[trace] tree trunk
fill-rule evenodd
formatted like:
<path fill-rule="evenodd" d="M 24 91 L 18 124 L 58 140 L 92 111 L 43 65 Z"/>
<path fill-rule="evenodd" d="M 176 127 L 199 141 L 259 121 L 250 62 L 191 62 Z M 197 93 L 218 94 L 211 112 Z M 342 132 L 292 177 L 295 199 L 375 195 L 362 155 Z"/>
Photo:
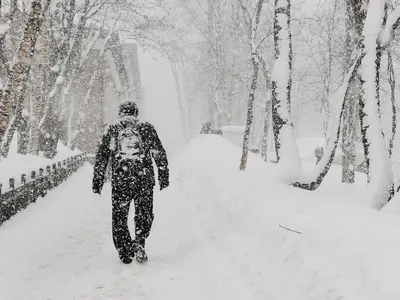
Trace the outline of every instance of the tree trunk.
<path fill-rule="evenodd" d="M 317 165 L 316 168 L 301 181 L 296 182 L 292 184 L 293 186 L 308 190 L 316 190 L 320 185 L 327 174 L 332 164 L 339 141 L 340 133 L 340 127 L 345 106 L 345 99 L 349 90 L 349 85 L 356 75 L 356 74 L 361 62 L 361 55 L 359 54 L 340 87 L 332 97 L 330 101 L 331 109 L 333 114 L 330 118 L 330 124 L 329 129 L 330 133 L 330 137 L 328 141 L 324 155 Z"/>
<path fill-rule="evenodd" d="M 355 77 L 349 86 L 349 90 L 346 96 L 343 114 L 342 141 L 342 148 L 343 152 L 342 161 L 342 183 L 354 183 L 355 179 L 356 154 L 355 143 L 356 126 L 357 114 L 357 101 L 359 89 L 358 90 L 359 82 Z"/>
<path fill-rule="evenodd" d="M 20 154 L 25 155 L 28 153 L 29 133 L 29 127 L 27 117 L 23 113 L 21 117 L 19 120 L 17 128 L 18 139 L 17 144 L 17 153 Z"/>
<path fill-rule="evenodd" d="M 48 136 L 50 139 L 54 139 L 54 141 L 48 141 L 47 145 L 52 145 L 51 147 L 57 146 L 58 140 L 60 138 L 59 133 L 63 132 L 62 128 L 58 128 L 54 132 L 54 128 L 61 126 L 61 114 L 66 105 L 65 103 L 60 103 L 61 97 L 65 86 L 68 85 L 73 78 L 72 73 L 75 71 L 73 70 L 79 63 L 79 55 L 83 40 L 83 34 L 87 19 L 88 1 L 86 0 L 85 3 L 85 7 L 79 20 L 76 30 L 76 35 L 68 52 L 67 55 L 63 55 L 63 59 L 57 75 L 57 79 L 56 79 L 46 102 L 45 110 L 39 124 L 40 132 L 44 135 Z M 47 149 L 52 153 L 56 151 L 56 149 Z M 75 10 L 72 6 L 71 13 Z"/>
<path fill-rule="evenodd" d="M 38 91 L 37 89 L 30 98 L 30 139 L 28 145 L 28 152 L 33 155 L 39 155 L 39 129 L 40 109 L 40 105 L 42 98 L 41 87 Z M 40 78 L 43 79 L 46 77 L 42 76 L 41 66 L 39 69 Z"/>
<path fill-rule="evenodd" d="M 299 174 L 301 168 L 301 164 L 296 143 L 294 130 L 291 118 L 291 91 L 292 81 L 291 77 L 292 65 L 292 48 L 290 28 L 290 1 L 286 0 L 275 0 L 274 36 L 275 46 L 275 57 L 276 59 L 273 72 L 271 77 L 272 81 L 272 108 L 273 130 L 275 142 L 275 149 L 278 162 L 285 170 L 294 174 Z"/>
<path fill-rule="evenodd" d="M 268 160 L 268 146 L 269 134 L 271 119 L 271 105 L 272 103 L 269 99 L 266 104 L 264 122 L 264 126 L 262 144 L 261 155 L 265 162 L 269 161 Z"/>
<path fill-rule="evenodd" d="M 258 76 L 259 68 L 259 64 L 257 52 L 256 41 L 258 26 L 260 20 L 261 12 L 263 4 L 263 0 L 258 0 L 255 12 L 252 18 L 251 22 L 251 26 L 249 36 L 251 48 L 251 58 L 253 69 L 252 81 L 249 93 L 249 97 L 247 109 L 247 118 L 243 141 L 242 154 L 240 166 L 240 170 L 242 171 L 246 170 L 249 148 L 250 136 L 252 123 L 253 119 L 253 110 L 255 94 L 257 87 Z"/>
<path fill-rule="evenodd" d="M 369 180 L 368 193 L 373 207 L 380 209 L 389 201 L 392 196 L 393 188 L 393 175 L 390 161 L 389 152 L 386 146 L 382 130 L 380 115 L 379 98 L 379 82 L 376 78 L 379 76 L 378 41 L 384 15 L 384 4 L 380 1 L 370 1 L 365 24 L 365 34 L 362 43 L 362 55 L 360 75 L 362 87 L 362 98 L 360 102 L 360 115 L 362 138 L 366 159 L 366 163 L 369 168 L 368 175 Z"/>
<path fill-rule="evenodd" d="M 391 136 L 389 144 L 389 155 L 392 156 L 393 149 L 395 136 L 396 136 L 397 126 L 397 112 L 396 103 L 395 92 L 396 86 L 395 75 L 394 71 L 392 55 L 390 51 L 388 53 L 388 73 L 389 83 L 391 91 L 392 116 L 392 129 Z"/>
<path fill-rule="evenodd" d="M 10 74 L 5 92 L 1 95 L 0 112 L 0 143 L 3 141 L 5 133 L 9 125 L 12 114 L 13 105 L 19 106 L 19 103 L 13 103 L 18 100 L 18 90 L 23 84 L 27 80 L 30 69 L 31 61 L 35 50 L 35 46 L 42 22 L 42 7 L 39 0 L 36 0 L 32 2 L 30 15 L 29 16 L 27 26 L 25 30 L 23 39 L 20 45 L 17 53 L 16 60 L 13 66 Z"/>
<path fill-rule="evenodd" d="M 356 155 L 355 143 L 357 112 L 358 107 L 357 102 L 360 92 L 360 82 L 355 75 L 349 86 L 349 90 L 346 96 L 345 103 L 345 107 L 343 113 L 342 142 L 342 149 L 343 153 L 342 160 L 342 183 L 354 183 L 355 179 Z M 352 33 L 355 32 L 354 27 L 351 21 L 352 15 L 350 2 L 347 0 L 346 22 L 345 58 L 343 64 L 344 74 L 347 74 L 351 65 L 351 58 L 354 48 L 352 36 Z"/>
<path fill-rule="evenodd" d="M 255 92 L 257 87 L 258 73 L 259 68 L 257 59 L 253 54 L 252 62 L 253 66 L 253 70 L 252 83 L 250 88 L 248 104 L 247 111 L 247 118 L 244 136 L 242 151 L 242 155 L 241 159 L 240 170 L 243 171 L 246 169 L 249 149 L 250 136 L 252 123 L 253 119 L 253 105 L 255 96 Z"/>

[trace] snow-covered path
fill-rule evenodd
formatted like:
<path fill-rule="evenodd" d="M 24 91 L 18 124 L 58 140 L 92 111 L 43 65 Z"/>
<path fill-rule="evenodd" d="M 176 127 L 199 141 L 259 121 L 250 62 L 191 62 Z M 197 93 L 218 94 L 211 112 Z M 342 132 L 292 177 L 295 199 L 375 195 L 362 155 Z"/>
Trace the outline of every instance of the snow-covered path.
<path fill-rule="evenodd" d="M 91 194 L 91 168 L 86 166 L 61 187 L 37 204 L 30 207 L 4 226 L 0 232 L 0 299 L 144 299 L 218 299 L 225 289 L 214 280 L 225 280 L 226 288 L 235 283 L 227 277 L 232 277 L 227 270 L 217 270 L 219 258 L 207 246 L 206 233 L 185 231 L 185 225 L 181 223 L 187 220 L 187 214 L 193 214 L 187 207 L 171 208 L 171 203 L 166 202 L 168 197 L 157 197 L 157 219 L 154 225 L 154 233 L 148 243 L 150 263 L 144 266 L 135 264 L 127 266 L 120 263 L 113 247 L 111 237 L 109 187 L 104 191 L 102 198 Z M 193 250 L 205 247 L 201 257 L 193 257 Z M 221 286 L 220 290 L 212 287 Z"/>
<path fill-rule="evenodd" d="M 147 245 L 150 262 L 145 265 L 124 265 L 120 263 L 112 243 L 111 234 L 110 186 L 106 186 L 102 196 L 91 194 L 91 167 L 87 165 L 44 199 L 41 199 L 0 228 L 0 299 L 20 300 L 69 299 L 142 299 L 146 300 L 181 299 L 239 300 L 250 299 L 281 300 L 341 299 L 358 300 L 394 300 L 400 298 L 400 290 L 397 283 L 400 273 L 398 254 L 400 250 L 400 221 L 397 215 L 377 212 L 349 202 L 346 198 L 296 190 L 273 180 L 273 166 L 266 167 L 255 158 L 251 157 L 249 171 L 243 173 L 237 171 L 241 151 L 216 137 L 199 139 L 193 142 L 172 165 L 171 187 L 164 191 L 155 193 L 155 223 Z M 302 235 L 279 228 L 278 223 L 300 230 Z"/>
<path fill-rule="evenodd" d="M 230 245 L 222 242 L 216 242 L 209 224 L 196 218 L 197 208 L 191 203 L 170 198 L 170 193 L 156 194 L 156 219 L 152 235 L 148 242 L 148 253 L 151 260 L 146 266 L 135 264 L 127 266 L 120 263 L 112 244 L 111 235 L 109 185 L 101 197 L 92 195 L 90 189 L 92 169 L 87 165 L 65 184 L 6 224 L 0 229 L 0 299 L 116 299 L 255 299 L 255 291 L 246 286 L 246 273 L 240 271 L 240 265 L 235 265 L 230 254 Z M 174 206 L 179 201 L 179 207 Z"/>

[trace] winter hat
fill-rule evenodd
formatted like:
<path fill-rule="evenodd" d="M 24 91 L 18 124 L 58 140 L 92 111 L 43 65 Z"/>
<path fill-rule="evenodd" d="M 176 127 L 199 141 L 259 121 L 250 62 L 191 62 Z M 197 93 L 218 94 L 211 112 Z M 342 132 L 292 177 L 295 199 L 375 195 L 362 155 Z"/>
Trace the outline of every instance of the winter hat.
<path fill-rule="evenodd" d="M 139 112 L 138 107 L 135 102 L 131 101 L 132 100 L 129 100 L 122 102 L 119 107 L 119 117 L 130 116 L 132 116 L 137 117 Z"/>

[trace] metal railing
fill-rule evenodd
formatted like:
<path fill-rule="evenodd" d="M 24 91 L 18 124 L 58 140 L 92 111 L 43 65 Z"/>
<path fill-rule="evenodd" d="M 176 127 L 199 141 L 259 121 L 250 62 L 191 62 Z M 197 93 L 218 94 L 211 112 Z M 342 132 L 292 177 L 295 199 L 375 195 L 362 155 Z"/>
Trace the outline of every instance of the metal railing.
<path fill-rule="evenodd" d="M 15 178 L 10 178 L 8 187 L 6 190 L 0 183 L 0 226 L 5 222 L 32 203 L 36 202 L 39 197 L 44 197 L 48 191 L 53 189 L 58 186 L 81 167 L 87 159 L 86 154 L 80 154 L 64 160 L 48 165 L 44 168 L 40 168 L 38 171 L 34 170 L 30 172 L 29 177 L 28 178 L 26 173 L 21 175 L 20 185 L 16 185 L 16 181 Z"/>

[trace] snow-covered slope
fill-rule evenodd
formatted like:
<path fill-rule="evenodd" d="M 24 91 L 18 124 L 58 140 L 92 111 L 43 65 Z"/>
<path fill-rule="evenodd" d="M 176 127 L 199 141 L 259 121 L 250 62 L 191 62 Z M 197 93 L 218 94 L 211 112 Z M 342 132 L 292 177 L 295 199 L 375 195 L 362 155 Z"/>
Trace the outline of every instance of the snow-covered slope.
<path fill-rule="evenodd" d="M 218 136 L 202 136 L 191 142 L 171 165 L 171 188 L 155 194 L 155 222 L 148 244 L 149 264 L 142 266 L 135 264 L 127 266 L 120 263 L 113 247 L 111 238 L 109 185 L 100 197 L 91 194 L 91 168 L 87 165 L 63 185 L 0 228 L 0 299 L 150 299 L 203 299 L 219 300 L 226 299 L 307 300 L 314 299 L 385 300 L 400 299 L 400 288 L 397 282 L 400 271 L 400 263 L 397 257 L 400 252 L 400 220 L 397 215 L 375 211 L 365 207 L 343 195 L 301 191 L 277 182 L 274 165 L 267 165 L 256 156 L 250 156 L 248 172 L 239 172 L 240 149 Z M 283 228 L 279 225 L 301 232 L 297 233 Z"/>

